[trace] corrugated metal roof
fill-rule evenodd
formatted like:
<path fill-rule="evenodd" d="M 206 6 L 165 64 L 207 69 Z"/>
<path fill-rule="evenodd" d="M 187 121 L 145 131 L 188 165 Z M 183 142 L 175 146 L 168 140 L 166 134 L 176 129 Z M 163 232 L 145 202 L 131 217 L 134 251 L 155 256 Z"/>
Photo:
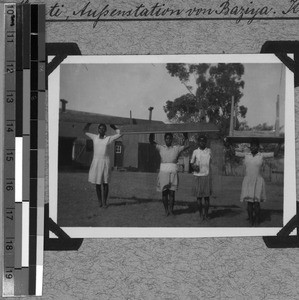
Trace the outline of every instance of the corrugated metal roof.
<path fill-rule="evenodd" d="M 130 119 L 130 118 L 114 116 L 102 114 L 79 111 L 71 110 L 67 110 L 64 112 L 60 111 L 59 116 L 60 123 L 61 122 L 86 123 L 90 123 L 97 124 L 102 123 L 109 124 L 122 125 L 126 125 L 130 124 L 131 121 L 133 125 L 134 124 L 148 124 L 149 122 L 157 124 L 165 124 L 161 121 L 153 121 L 155 120 L 150 121 L 146 119 L 138 119 L 134 118 Z"/>

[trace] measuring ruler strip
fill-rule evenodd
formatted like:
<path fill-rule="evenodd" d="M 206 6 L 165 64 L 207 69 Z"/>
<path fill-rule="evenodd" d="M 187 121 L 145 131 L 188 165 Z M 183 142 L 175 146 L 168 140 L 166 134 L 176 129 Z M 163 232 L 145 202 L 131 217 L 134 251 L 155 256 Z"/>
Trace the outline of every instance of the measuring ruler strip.
<path fill-rule="evenodd" d="M 5 86 L 4 117 L 5 121 L 4 140 L 4 223 L 4 264 L 3 285 L 2 292 L 3 296 L 14 296 L 15 271 L 14 269 L 15 263 L 15 253 L 16 249 L 15 236 L 15 167 L 15 132 L 16 128 L 15 115 L 16 95 L 15 91 L 16 63 L 16 4 L 4 4 L 5 22 Z"/>
<path fill-rule="evenodd" d="M 38 130 L 38 173 L 37 212 L 37 242 L 36 247 L 37 251 L 36 260 L 36 295 L 42 295 L 43 273 L 43 264 L 44 242 L 44 217 L 45 179 L 45 154 L 46 140 L 45 135 L 46 131 L 45 120 L 45 103 L 46 95 L 45 91 L 39 91 L 38 94 L 38 123 L 39 121 Z M 42 46 L 45 47 L 45 44 Z"/>
<path fill-rule="evenodd" d="M 37 247 L 37 210 L 38 188 L 38 113 L 37 115 L 39 102 L 38 95 L 38 45 L 38 5 L 34 4 L 31 7 L 31 81 L 31 98 L 34 99 L 34 107 L 31 112 L 30 120 L 31 128 L 30 151 L 31 162 L 30 169 L 30 183 L 32 187 L 30 197 L 30 250 L 29 283 L 29 295 L 36 295 L 36 269 Z"/>
<path fill-rule="evenodd" d="M 45 5 L 17 4 L 5 4 L 5 99 L 4 108 L 5 112 L 4 161 L 4 212 L 5 216 L 4 225 L 4 251 L 3 296 L 33 295 L 42 296 L 43 255 L 44 243 L 44 207 L 45 173 L 45 103 L 46 96 L 45 85 L 46 76 L 45 71 Z"/>
<path fill-rule="evenodd" d="M 24 103 L 23 91 L 24 85 L 24 66 L 23 51 L 24 47 L 23 28 L 25 24 L 23 24 L 24 18 L 23 4 L 17 4 L 16 11 L 16 89 L 16 160 L 15 164 L 16 176 L 16 197 L 15 199 L 16 215 L 15 227 L 17 248 L 15 260 L 15 295 L 26 295 L 28 290 L 28 240 L 26 237 L 26 233 L 28 230 L 29 217 L 27 212 L 28 206 L 28 202 L 24 201 L 24 188 L 26 189 L 24 185 L 24 175 L 26 164 L 24 161 L 27 155 L 25 146 L 28 142 L 24 136 L 24 124 L 23 111 L 25 106 Z"/>
<path fill-rule="evenodd" d="M 22 28 L 23 32 L 22 36 L 23 42 L 23 47 L 22 51 L 23 57 L 23 219 L 29 218 L 29 212 L 30 184 L 30 45 L 30 34 L 31 18 L 30 4 L 22 4 L 23 16 L 23 24 Z M 29 227 L 25 226 L 27 227 L 23 227 L 23 237 L 24 249 L 28 248 L 29 244 L 28 240 L 29 238 Z M 28 255 L 25 255 L 25 251 L 23 251 L 23 266 L 28 264 L 26 264 L 26 260 L 28 260 Z"/>
<path fill-rule="evenodd" d="M 22 130 L 23 134 L 23 189 L 22 216 L 22 264 L 24 287 L 23 295 L 28 295 L 29 287 L 29 253 L 30 255 L 29 246 L 30 211 L 29 209 L 30 189 L 30 76 L 30 49 L 31 45 L 30 40 L 31 13 L 30 8 L 30 4 L 22 4 L 22 20 L 23 18 L 22 27 L 22 52 L 23 92 L 23 126 Z"/>
<path fill-rule="evenodd" d="M 30 139 L 30 158 L 31 162 L 30 167 L 30 247 L 29 270 L 29 295 L 35 295 L 36 289 L 36 238 L 37 198 L 37 108 L 38 104 L 37 91 L 37 78 L 38 74 L 37 65 L 37 58 L 36 54 L 38 45 L 37 40 L 37 5 L 31 5 L 31 24 L 30 35 L 31 51 L 30 56 L 31 78 L 31 86 L 30 84 L 31 97 L 34 101 L 31 100 L 32 110 L 31 108 L 30 121 L 31 134 Z"/>
<path fill-rule="evenodd" d="M 46 13 L 45 9 L 45 5 L 38 5 L 38 60 L 39 64 L 38 89 L 38 168 L 37 175 L 38 179 L 37 200 L 37 237 L 36 252 L 37 250 L 36 259 L 36 295 L 42 295 L 43 273 L 43 264 L 44 242 L 44 217 L 45 195 L 45 159 L 46 137 L 46 124 L 45 118 L 46 112 L 45 108 L 46 90 L 46 59 L 45 36 L 45 17 Z"/>

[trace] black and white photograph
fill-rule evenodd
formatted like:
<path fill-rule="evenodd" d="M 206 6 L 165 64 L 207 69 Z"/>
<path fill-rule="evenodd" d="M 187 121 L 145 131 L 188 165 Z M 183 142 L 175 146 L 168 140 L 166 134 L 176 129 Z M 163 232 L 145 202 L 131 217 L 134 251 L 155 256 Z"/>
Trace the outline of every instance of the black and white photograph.
<path fill-rule="evenodd" d="M 0 78 L 2 124 L 0 128 L 1 162 L 0 189 L 3 204 L 0 209 L 2 213 L 3 269 L 2 296 L 29 298 L 36 295 L 44 299 L 292 299 L 298 299 L 299 263 L 298 258 L 299 166 L 299 0 L 235 1 L 224 0 L 214 1 L 141 1 L 16 0 L 11 3 L 0 3 L 0 67 L 2 71 Z"/>
<path fill-rule="evenodd" d="M 136 229 L 139 236 L 155 235 L 178 236 L 182 234 L 200 236 L 205 234 L 215 236 L 275 233 L 275 228 L 283 227 L 288 211 L 295 201 L 295 185 L 285 178 L 295 170 L 295 165 L 286 165 L 285 156 L 294 154 L 291 142 L 293 121 L 292 94 L 287 89 L 294 90 L 288 68 L 274 55 L 261 54 L 257 55 L 200 55 L 170 56 L 68 57 L 49 78 L 49 111 L 50 133 L 49 142 L 56 155 L 50 155 L 50 186 L 57 186 L 50 194 L 50 214 L 60 227 L 70 234 L 82 229 L 82 236 L 107 236 L 116 229 L 133 236 L 132 230 Z"/>

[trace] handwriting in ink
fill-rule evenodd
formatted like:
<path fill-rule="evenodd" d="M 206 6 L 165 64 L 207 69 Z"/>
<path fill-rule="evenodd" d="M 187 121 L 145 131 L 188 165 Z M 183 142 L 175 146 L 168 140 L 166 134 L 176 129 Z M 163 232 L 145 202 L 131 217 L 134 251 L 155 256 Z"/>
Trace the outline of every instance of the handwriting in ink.
<path fill-rule="evenodd" d="M 64 15 L 68 12 L 67 11 L 63 4 L 58 4 L 57 2 L 53 5 L 51 5 L 49 11 L 46 13 L 51 17 L 57 17 L 55 18 L 62 16 L 60 15 Z"/>
<path fill-rule="evenodd" d="M 96 7 L 92 6 L 91 1 L 85 2 L 77 9 L 68 11 L 63 4 L 56 3 L 52 5 L 47 13 L 51 18 L 72 21 L 71 16 L 77 20 L 83 19 L 92 21 L 94 28 L 101 20 L 126 19 L 132 20 L 137 19 L 145 19 L 165 18 L 166 21 L 169 18 L 186 19 L 190 18 L 195 19 L 202 20 L 206 17 L 225 20 L 225 18 L 233 19 L 238 23 L 243 20 L 247 20 L 247 24 L 251 24 L 255 19 L 267 19 L 267 17 L 272 17 L 277 13 L 272 7 L 265 5 L 257 5 L 254 0 L 247 2 L 242 5 L 236 5 L 230 0 L 222 0 L 218 5 L 214 2 L 212 7 L 202 7 L 198 6 L 190 7 L 171 7 L 169 3 L 157 2 L 152 5 L 145 3 L 138 4 L 125 9 L 113 7 L 111 4 L 107 4 Z M 287 9 L 280 11 L 280 14 L 294 14 L 299 12 L 299 0 L 289 0 L 290 4 Z"/>
<path fill-rule="evenodd" d="M 284 14 L 284 15 L 292 13 L 295 14 L 299 13 L 299 1 L 297 0 L 290 0 L 291 5 L 290 6 L 287 10 L 281 12 Z"/>
<path fill-rule="evenodd" d="M 172 9 L 168 7 L 165 7 L 165 4 L 157 3 L 152 6 L 148 8 L 143 4 L 138 5 L 134 8 L 128 10 L 112 9 L 110 8 L 109 4 L 105 5 L 101 10 L 93 9 L 90 6 L 90 2 L 87 2 L 82 8 L 77 11 L 73 11 L 73 16 L 86 17 L 93 18 L 94 22 L 93 26 L 95 27 L 99 21 L 103 17 L 132 17 L 136 18 L 145 17 L 150 17 L 173 16 L 179 16 L 183 13 L 184 9 Z"/>
<path fill-rule="evenodd" d="M 265 6 L 257 8 L 251 7 L 237 6 L 231 6 L 230 1 L 228 0 L 223 2 L 220 6 L 220 10 L 216 10 L 215 13 L 219 15 L 223 15 L 226 16 L 228 15 L 237 17 L 237 18 L 236 22 L 239 23 L 244 17 L 249 18 L 248 23 L 249 24 L 251 24 L 256 17 L 264 17 L 269 15 L 273 9 L 268 7 L 269 6 Z M 251 1 L 250 4 L 253 4 L 253 1 Z"/>

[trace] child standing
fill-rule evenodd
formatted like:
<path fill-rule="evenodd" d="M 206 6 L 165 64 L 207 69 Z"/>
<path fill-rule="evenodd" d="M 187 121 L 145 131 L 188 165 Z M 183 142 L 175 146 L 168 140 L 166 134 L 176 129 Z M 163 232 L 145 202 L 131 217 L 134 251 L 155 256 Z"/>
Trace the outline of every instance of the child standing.
<path fill-rule="evenodd" d="M 88 132 L 89 128 L 91 124 L 89 123 L 82 129 L 88 137 L 92 139 L 93 143 L 94 149 L 93 159 L 90 168 L 88 181 L 96 185 L 96 190 L 97 196 L 99 203 L 100 207 L 108 208 L 107 203 L 109 188 L 110 175 L 111 171 L 110 164 L 110 160 L 108 152 L 108 147 L 112 142 L 121 137 L 120 131 L 114 124 L 109 126 L 116 131 L 116 134 L 112 136 L 106 136 L 107 128 L 105 124 L 99 124 L 98 129 L 98 134 L 93 134 Z M 102 197 L 102 185 L 103 187 L 103 191 L 104 197 Z"/>
<path fill-rule="evenodd" d="M 198 149 L 194 150 L 190 162 L 194 171 L 193 174 L 195 177 L 195 184 L 194 193 L 197 199 L 199 211 L 200 219 L 203 220 L 208 220 L 208 213 L 210 204 L 211 186 L 210 168 L 211 158 L 211 150 L 207 146 L 207 137 L 201 134 L 198 138 Z M 204 198 L 204 208 L 202 202 L 202 198 Z"/>
<path fill-rule="evenodd" d="M 164 137 L 165 145 L 161 145 L 157 144 L 154 140 L 154 134 L 150 134 L 149 138 L 149 142 L 154 145 L 159 152 L 161 159 L 160 170 L 158 175 L 157 184 L 157 191 L 162 192 L 162 200 L 164 207 L 166 216 L 173 215 L 174 202 L 175 196 L 175 192 L 178 188 L 178 183 L 179 183 L 177 171 L 177 165 L 178 157 L 181 152 L 190 147 L 185 142 L 188 143 L 188 140 L 186 140 L 186 133 L 184 137 L 184 145 L 180 146 L 176 146 L 172 145 L 173 139 L 173 133 L 166 133 Z"/>
<path fill-rule="evenodd" d="M 261 175 L 261 171 L 263 164 L 265 158 L 270 158 L 277 154 L 279 146 L 275 152 L 263 153 L 259 152 L 259 139 L 252 139 L 250 146 L 250 153 L 235 152 L 236 156 L 244 158 L 245 172 L 245 176 L 242 183 L 241 197 L 240 202 L 246 201 L 249 221 L 251 226 L 259 224 L 260 220 L 260 203 L 266 201 L 266 196 L 265 183 L 264 179 Z"/>

